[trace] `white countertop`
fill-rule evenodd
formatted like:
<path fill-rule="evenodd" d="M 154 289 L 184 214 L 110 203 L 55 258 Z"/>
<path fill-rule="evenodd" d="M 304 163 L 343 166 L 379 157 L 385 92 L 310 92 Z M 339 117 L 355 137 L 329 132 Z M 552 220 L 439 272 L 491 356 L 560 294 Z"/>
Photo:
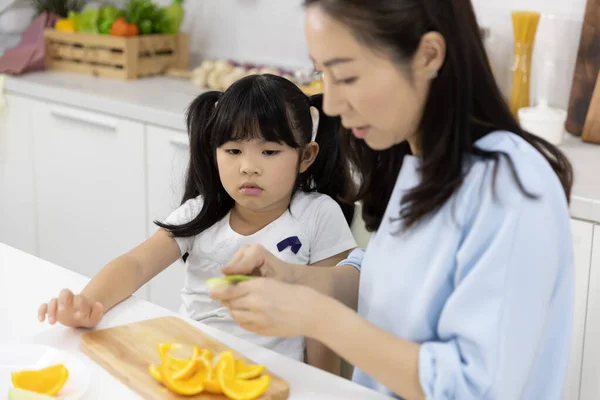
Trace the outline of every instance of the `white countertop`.
<path fill-rule="evenodd" d="M 92 381 L 84 399 L 139 399 L 139 396 L 79 351 L 80 337 L 83 331 L 64 327 L 59 325 L 52 326 L 38 322 L 37 311 L 40 304 L 59 294 L 60 290 L 65 287 L 79 292 L 89 280 L 87 278 L 0 243 L 0 328 L 0 345 L 15 343 L 42 344 L 75 354 L 90 370 Z M 191 320 L 186 321 L 256 362 L 264 365 L 274 373 L 286 380 L 290 384 L 291 400 L 307 399 L 352 400 L 350 399 L 374 400 L 389 399 L 387 397 L 346 380 L 324 372 Z M 166 310 L 137 298 L 130 298 L 117 306 L 103 318 L 98 328 L 105 328 L 157 317 L 176 315 Z M 103 391 L 102 397 L 98 394 Z"/>
<path fill-rule="evenodd" d="M 110 114 L 142 122 L 179 130 L 185 130 L 184 117 L 186 109 L 193 99 L 204 90 L 195 87 L 187 80 L 164 77 L 154 77 L 131 81 L 120 81 L 75 74 L 52 72 L 29 73 L 21 77 L 8 79 L 6 90 L 11 93 L 20 94 Z M 584 143 L 578 138 L 566 134 L 566 139 L 560 147 L 572 162 L 575 173 L 575 180 L 572 193 L 571 212 L 572 217 L 600 223 L 600 145 Z"/>
<path fill-rule="evenodd" d="M 570 160 L 573 166 L 574 172 L 574 185 L 572 190 L 571 203 L 570 209 L 572 217 L 595 222 L 600 224 L 600 145 L 582 142 L 580 138 L 567 134 L 565 140 L 559 147 L 567 156 Z"/>
<path fill-rule="evenodd" d="M 10 76 L 6 83 L 6 92 L 24 95 L 44 100 L 57 102 L 147 123 L 185 131 L 184 115 L 187 108 L 194 98 L 205 90 L 196 87 L 188 80 L 165 77 L 160 76 L 128 81 L 113 80 L 77 74 L 54 72 L 38 72 L 27 74 L 17 78 Z"/>

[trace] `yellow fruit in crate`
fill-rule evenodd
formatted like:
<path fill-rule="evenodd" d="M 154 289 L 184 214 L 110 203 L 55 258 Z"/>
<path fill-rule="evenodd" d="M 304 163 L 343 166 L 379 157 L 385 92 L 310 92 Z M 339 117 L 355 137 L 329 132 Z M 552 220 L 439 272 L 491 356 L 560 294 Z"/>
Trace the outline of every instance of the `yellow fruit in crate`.
<path fill-rule="evenodd" d="M 26 390 L 41 394 L 56 396 L 60 391 L 66 382 L 69 374 L 67 368 L 62 364 L 57 364 L 52 366 L 38 370 L 28 370 L 13 372 L 11 375 L 12 382 L 15 388 Z"/>

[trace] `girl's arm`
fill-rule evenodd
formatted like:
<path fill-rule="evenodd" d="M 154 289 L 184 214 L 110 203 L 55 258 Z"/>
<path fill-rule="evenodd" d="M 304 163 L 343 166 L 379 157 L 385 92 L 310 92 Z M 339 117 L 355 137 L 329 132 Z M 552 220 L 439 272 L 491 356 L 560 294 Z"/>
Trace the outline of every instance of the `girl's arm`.
<path fill-rule="evenodd" d="M 306 338 L 306 347 L 307 363 L 310 365 L 339 376 L 341 373 L 341 358 L 329 348 L 322 343 L 314 339 Z M 310 265 L 316 267 L 331 267 L 332 265 L 336 265 L 345 259 L 349 252 L 347 251 Z"/>
<path fill-rule="evenodd" d="M 133 249 L 108 263 L 88 284 L 81 293 L 92 303 L 99 302 L 103 305 L 105 312 L 131 295 L 155 276 L 164 270 L 173 263 L 181 256 L 179 247 L 176 242 L 167 231 L 161 228 L 149 238 Z"/>
<path fill-rule="evenodd" d="M 91 328 L 97 325 L 104 313 L 131 295 L 143 285 L 174 262 L 181 256 L 180 248 L 167 231 L 159 229 L 155 234 L 132 250 L 108 263 L 88 284 L 79 295 L 75 295 L 68 289 L 62 290 L 59 296 L 40 306 L 38 313 L 39 320 L 44 321 L 47 314 L 50 325 L 58 322 L 66 326 Z"/>

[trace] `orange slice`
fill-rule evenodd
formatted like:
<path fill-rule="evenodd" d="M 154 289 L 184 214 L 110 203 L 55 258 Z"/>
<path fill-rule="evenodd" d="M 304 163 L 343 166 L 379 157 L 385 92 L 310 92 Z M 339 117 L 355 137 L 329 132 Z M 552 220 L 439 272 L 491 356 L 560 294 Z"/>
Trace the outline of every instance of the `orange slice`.
<path fill-rule="evenodd" d="M 223 393 L 221 387 L 219 383 L 214 376 L 210 376 L 204 383 L 204 390 L 209 393 L 217 394 L 221 394 Z"/>
<path fill-rule="evenodd" d="M 261 365 L 247 365 L 244 361 L 240 359 L 241 360 L 236 360 L 235 375 L 236 379 L 240 379 L 245 380 L 253 379 L 258 377 L 265 371 L 265 366 Z"/>
<path fill-rule="evenodd" d="M 150 366 L 149 364 L 148 370 L 151 376 L 156 380 L 161 383 L 163 383 L 162 375 L 160 371 L 160 367 L 153 364 L 151 364 Z"/>
<path fill-rule="evenodd" d="M 172 350 L 178 349 L 182 347 L 180 344 L 172 343 L 161 343 L 157 345 L 158 349 L 158 352 L 162 361 L 164 362 L 169 352 Z"/>
<path fill-rule="evenodd" d="M 202 366 L 196 370 L 194 374 L 187 379 L 183 380 L 174 379 L 174 376 L 178 371 L 172 368 L 171 362 L 167 361 L 166 363 L 161 364 L 160 371 L 163 382 L 168 389 L 177 394 L 189 396 L 201 393 L 204 389 L 204 383 L 210 374 L 211 372 L 211 366 L 203 359 L 198 357 L 198 360 L 203 360 L 198 364 Z"/>
<path fill-rule="evenodd" d="M 184 366 L 173 373 L 172 377 L 176 380 L 185 380 L 191 377 L 196 372 L 200 350 L 198 346 L 194 346 L 193 351 L 193 355 L 189 360 Z"/>
<path fill-rule="evenodd" d="M 68 378 L 68 369 L 62 364 L 58 364 L 39 370 L 29 370 L 14 372 L 11 374 L 12 382 L 15 388 L 27 390 L 41 394 L 56 396 L 61 390 Z"/>
<path fill-rule="evenodd" d="M 217 364 L 216 369 L 216 378 L 223 387 L 223 381 L 229 380 L 233 380 L 235 377 L 235 360 L 232 351 L 228 350 L 220 353 Z"/>
<path fill-rule="evenodd" d="M 222 388 L 224 394 L 231 400 L 254 400 L 263 394 L 267 389 L 270 383 L 270 375 L 264 375 L 259 378 L 252 380 L 243 380 L 237 379 L 226 381 L 224 386 Z"/>

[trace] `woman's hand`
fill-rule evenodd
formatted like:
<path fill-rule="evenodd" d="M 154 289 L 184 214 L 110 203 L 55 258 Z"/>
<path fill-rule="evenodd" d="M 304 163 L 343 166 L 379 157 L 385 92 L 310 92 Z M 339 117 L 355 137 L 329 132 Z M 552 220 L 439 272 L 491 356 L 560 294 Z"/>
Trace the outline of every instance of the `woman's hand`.
<path fill-rule="evenodd" d="M 227 266 L 221 271 L 227 275 L 239 274 L 244 275 L 252 275 L 271 278 L 287 282 L 292 281 L 293 270 L 293 266 L 284 262 L 273 255 L 262 246 L 258 245 L 251 245 L 243 247 L 236 253 Z"/>
<path fill-rule="evenodd" d="M 38 317 L 41 323 L 44 321 L 47 314 L 50 325 L 58 322 L 63 325 L 75 328 L 79 327 L 92 328 L 98 324 L 104 313 L 104 306 L 99 302 L 92 303 L 83 294 L 75 295 L 68 289 L 63 289 L 58 298 L 53 298 L 47 303 L 41 305 L 38 312 Z"/>
<path fill-rule="evenodd" d="M 233 285 L 227 285 L 213 289 L 210 294 L 212 298 L 222 302 L 229 310 L 233 319 L 245 329 L 262 335 L 283 337 L 298 336 L 304 336 L 315 337 L 318 327 L 318 320 L 319 312 L 327 302 L 333 300 L 306 286 L 290 284 L 267 278 L 258 278 Z"/>

